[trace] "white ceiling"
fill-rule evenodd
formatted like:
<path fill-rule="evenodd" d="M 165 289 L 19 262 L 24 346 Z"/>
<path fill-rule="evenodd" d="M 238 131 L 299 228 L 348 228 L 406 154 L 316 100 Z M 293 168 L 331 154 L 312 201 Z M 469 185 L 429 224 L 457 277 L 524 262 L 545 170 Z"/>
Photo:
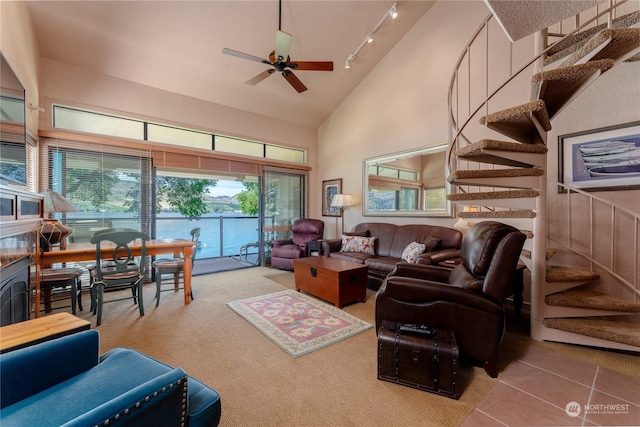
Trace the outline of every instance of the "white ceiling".
<path fill-rule="evenodd" d="M 32 18 L 42 56 L 100 73 L 145 85 L 315 128 L 321 124 L 384 56 L 433 5 L 433 1 L 398 1 L 398 18 L 384 23 L 377 32 L 374 42 L 364 47 L 349 70 L 344 67 L 347 56 L 355 50 L 393 4 L 393 0 L 357 0 L 349 1 L 305 0 L 283 0 L 281 29 L 294 35 L 289 55 L 293 61 L 334 61 L 334 72 L 296 71 L 296 75 L 309 89 L 299 94 L 277 73 L 255 86 L 245 85 L 246 81 L 268 68 L 263 64 L 222 54 L 225 47 L 265 59 L 275 47 L 275 35 L 278 28 L 279 3 L 275 0 L 245 1 L 241 0 L 193 1 L 175 1 L 28 1 L 28 8 Z"/>

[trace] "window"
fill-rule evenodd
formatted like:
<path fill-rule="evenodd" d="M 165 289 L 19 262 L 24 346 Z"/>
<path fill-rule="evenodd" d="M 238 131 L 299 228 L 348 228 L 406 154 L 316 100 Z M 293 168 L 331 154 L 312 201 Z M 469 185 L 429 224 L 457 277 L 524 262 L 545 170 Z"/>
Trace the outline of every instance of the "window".
<path fill-rule="evenodd" d="M 44 144 L 47 154 L 46 161 L 41 163 L 44 169 L 41 176 L 47 180 L 46 188 L 50 188 L 62 195 L 77 207 L 79 211 L 53 215 L 73 230 L 69 238 L 70 242 L 88 242 L 95 231 L 104 228 L 131 228 L 150 233 L 151 205 L 151 161 L 147 153 L 121 147 L 88 146 L 83 147 L 78 143 L 45 139 Z"/>
<path fill-rule="evenodd" d="M 110 136 L 158 142 L 187 147 L 211 150 L 223 152 L 302 164 L 306 162 L 306 154 L 304 150 L 280 146 L 242 139 L 218 135 L 191 129 L 180 128 L 101 113 L 94 112 L 53 104 L 53 127 L 58 128 Z"/>

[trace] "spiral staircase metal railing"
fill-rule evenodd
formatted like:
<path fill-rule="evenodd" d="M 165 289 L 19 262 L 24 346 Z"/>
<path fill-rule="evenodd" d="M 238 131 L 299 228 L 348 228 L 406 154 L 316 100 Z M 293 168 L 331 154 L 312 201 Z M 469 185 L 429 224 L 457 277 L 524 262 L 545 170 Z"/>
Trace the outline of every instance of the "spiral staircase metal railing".
<path fill-rule="evenodd" d="M 521 259 L 531 272 L 531 336 L 537 340 L 546 340 L 636 351 L 640 351 L 640 323 L 637 316 L 628 323 L 587 323 L 601 315 L 611 319 L 623 316 L 625 321 L 634 313 L 640 312 L 639 255 L 640 215 L 591 194 L 551 180 L 547 176 L 547 135 L 554 117 L 602 74 L 621 62 L 640 58 L 640 11 L 631 9 L 631 14 L 617 17 L 626 0 L 610 2 L 607 7 L 578 15 L 573 29 L 565 35 L 543 30 L 534 37 L 511 43 L 491 14 L 485 19 L 463 50 L 455 67 L 449 89 L 449 145 L 447 161 L 452 192 L 448 197 L 453 203 L 476 207 L 468 212 L 458 210 L 457 216 L 471 220 L 494 219 L 517 226 L 529 236 Z M 630 46 L 612 48 L 613 53 L 588 53 L 584 59 L 571 56 L 569 61 L 545 63 L 558 46 L 570 46 L 576 36 L 607 33 L 612 47 L 618 34 L 610 28 L 633 27 L 619 31 L 632 38 Z M 531 102 L 507 109 L 510 101 L 520 96 L 529 79 L 533 82 Z M 587 215 L 589 226 L 588 234 L 583 228 L 575 234 L 574 221 Z M 525 43 L 534 44 L 532 59 L 519 59 Z M 496 132 L 514 139 L 518 143 L 493 140 Z M 560 38 L 550 45 L 547 40 L 552 37 Z M 581 16 L 593 17 L 580 24 Z M 555 263 L 577 265 L 567 268 Z M 546 188 L 560 189 L 550 194 Z M 599 291 L 600 287 L 616 297 Z"/>

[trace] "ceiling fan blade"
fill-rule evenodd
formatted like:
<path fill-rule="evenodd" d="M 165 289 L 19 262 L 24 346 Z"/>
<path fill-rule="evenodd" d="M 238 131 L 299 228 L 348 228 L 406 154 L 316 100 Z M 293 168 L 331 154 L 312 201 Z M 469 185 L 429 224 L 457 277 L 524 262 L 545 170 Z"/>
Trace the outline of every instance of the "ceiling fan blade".
<path fill-rule="evenodd" d="M 299 70 L 306 70 L 327 71 L 333 71 L 333 62 L 327 61 L 293 61 L 288 64 L 292 69 Z"/>
<path fill-rule="evenodd" d="M 293 86 L 295 90 L 299 93 L 303 92 L 307 90 L 306 86 L 294 75 L 292 71 L 288 70 L 283 70 L 282 74 L 287 81 Z"/>
<path fill-rule="evenodd" d="M 275 69 L 268 69 L 259 74 L 253 78 L 247 81 L 246 84 L 251 85 L 255 85 L 266 79 L 268 77 L 275 72 Z"/>
<path fill-rule="evenodd" d="M 278 30 L 276 33 L 276 47 L 275 52 L 276 62 L 280 62 L 286 60 L 289 54 L 289 51 L 292 38 L 291 34 Z"/>
<path fill-rule="evenodd" d="M 253 61 L 262 63 L 270 65 L 272 65 L 270 62 L 265 59 L 260 58 L 255 56 L 244 53 L 230 49 L 226 48 L 225 47 L 222 51 L 223 54 L 226 54 L 238 57 L 243 59 L 247 59 Z"/>

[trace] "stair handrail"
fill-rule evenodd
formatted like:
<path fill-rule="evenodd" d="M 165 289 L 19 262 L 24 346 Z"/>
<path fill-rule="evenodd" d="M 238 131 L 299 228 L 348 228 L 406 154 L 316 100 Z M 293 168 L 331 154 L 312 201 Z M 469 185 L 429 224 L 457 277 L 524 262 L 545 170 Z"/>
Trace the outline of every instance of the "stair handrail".
<path fill-rule="evenodd" d="M 490 94 L 488 94 L 488 84 L 486 85 L 487 91 L 485 98 L 472 113 L 470 113 L 464 123 L 459 128 L 453 109 L 453 91 L 462 62 L 468 54 L 473 44 L 486 27 L 488 36 L 488 25 L 493 18 L 492 14 L 485 18 L 467 44 L 463 50 L 454 68 L 453 74 L 450 82 L 448 94 L 449 124 L 449 145 L 447 155 L 447 173 L 454 171 L 453 164 L 455 160 L 453 153 L 457 148 L 457 142 L 461 135 L 466 141 L 470 141 L 462 133 L 472 118 L 484 107 L 488 108 L 488 104 L 491 99 L 508 84 L 537 61 L 544 57 L 551 48 L 583 29 L 606 14 L 611 14 L 620 6 L 626 3 L 629 0 L 619 0 L 614 3 L 561 38 L 548 46 L 540 53 L 514 73 L 510 70 L 511 74 L 508 79 L 501 84 Z M 485 62 L 488 68 L 488 44 L 487 42 L 485 53 Z M 511 64 L 513 52 L 511 48 L 513 42 L 508 43 L 510 47 L 509 60 Z M 453 132 L 454 128 L 456 130 L 454 138 Z M 469 93 L 471 93 L 470 86 Z"/>
<path fill-rule="evenodd" d="M 601 268 L 614 277 L 635 294 L 636 299 L 640 298 L 640 279 L 638 273 L 638 258 L 640 247 L 638 237 L 638 231 L 640 228 L 640 214 L 589 193 L 580 189 L 549 179 L 548 189 L 556 186 L 566 193 L 569 200 L 567 212 L 568 218 L 571 219 L 571 194 L 575 193 L 587 198 L 589 202 L 590 212 L 590 221 L 593 222 L 594 213 L 595 213 L 594 200 L 612 210 L 612 228 L 614 228 L 615 222 L 615 212 L 621 212 L 633 218 L 634 225 L 633 230 L 635 238 L 633 245 L 633 281 L 629 280 L 617 273 L 614 269 L 616 259 L 615 256 L 615 229 L 613 235 L 613 240 L 611 246 L 610 265 L 606 265 L 593 258 L 593 226 L 589 230 L 589 254 L 583 252 L 576 248 L 572 245 L 573 237 L 572 229 L 570 219 L 568 222 L 568 243 L 547 235 L 548 240 L 560 245 L 575 254 L 581 256 L 587 260 L 592 264 Z"/>

